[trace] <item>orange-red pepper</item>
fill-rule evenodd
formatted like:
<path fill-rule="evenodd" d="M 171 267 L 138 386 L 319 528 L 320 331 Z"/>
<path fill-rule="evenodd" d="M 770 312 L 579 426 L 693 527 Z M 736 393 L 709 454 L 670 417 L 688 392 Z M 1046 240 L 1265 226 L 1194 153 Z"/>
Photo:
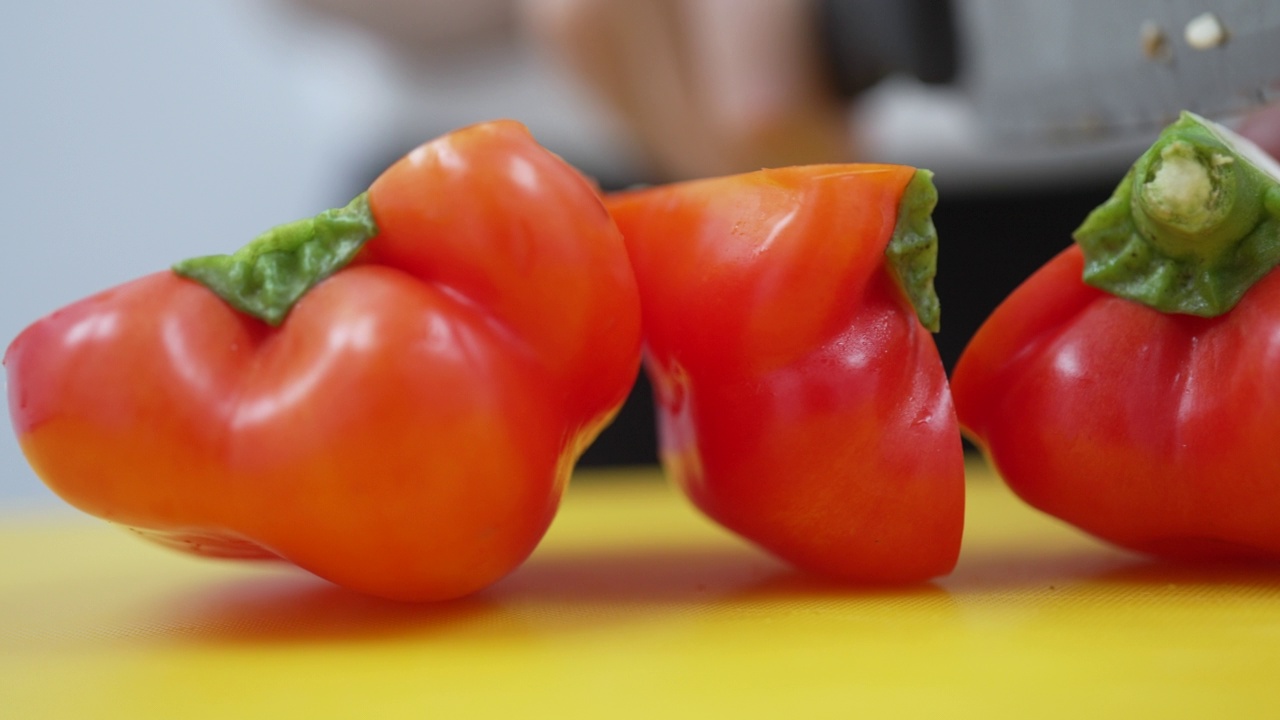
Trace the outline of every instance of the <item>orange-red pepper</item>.
<path fill-rule="evenodd" d="M 953 377 L 956 404 L 965 430 L 984 448 L 1005 480 L 1027 503 L 1117 545 L 1155 555 L 1189 559 L 1241 556 L 1280 557 L 1280 467 L 1273 442 L 1280 420 L 1280 386 L 1275 382 L 1280 336 L 1280 165 L 1226 130 L 1188 114 L 1167 130 L 1118 185 L 1115 195 L 1095 211 L 1076 233 L 1076 242 L 1033 275 L 992 314 L 963 353 Z"/>
<path fill-rule="evenodd" d="M 34 323 L 15 340 L 6 355 L 11 411 L 22 448 L 40 477 L 70 504 L 173 547 L 203 555 L 283 558 L 341 585 L 393 599 L 434 600 L 469 594 L 504 576 L 528 556 L 549 525 L 576 458 L 619 407 L 639 370 L 639 299 L 622 240 L 594 190 L 577 172 L 538 145 L 518 123 L 500 122 L 466 128 L 424 145 L 391 167 L 350 207 L 277 229 L 234 256 L 195 260 L 90 297 Z"/>
<path fill-rule="evenodd" d="M 938 307 L 932 284 L 936 263 L 936 234 L 929 216 L 937 199 L 927 171 L 883 165 L 832 165 L 770 170 L 633 191 L 609 197 L 608 206 L 623 233 L 641 291 L 647 368 L 655 387 L 662 463 L 676 484 L 711 518 L 801 568 L 838 579 L 871 582 L 913 582 L 950 572 L 957 558 L 963 523 L 963 460 L 961 442 L 944 371 L 927 325 L 936 327 Z"/>

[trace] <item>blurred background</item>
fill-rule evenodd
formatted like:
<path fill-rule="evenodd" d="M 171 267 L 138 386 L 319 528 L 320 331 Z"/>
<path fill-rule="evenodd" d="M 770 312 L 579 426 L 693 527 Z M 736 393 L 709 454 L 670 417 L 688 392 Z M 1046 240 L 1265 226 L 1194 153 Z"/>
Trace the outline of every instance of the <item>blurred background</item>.
<path fill-rule="evenodd" d="M 935 217 L 942 241 L 938 285 L 944 308 L 939 346 L 949 366 L 980 321 L 1017 282 L 1070 241 L 1069 232 L 1106 195 L 1151 135 L 1060 147 L 1008 145 L 986 138 L 964 92 L 889 69 L 830 94 L 819 71 L 813 83 L 792 82 L 808 65 L 761 64 L 774 35 L 752 36 L 771 11 L 767 3 L 707 2 L 709 28 L 752 16 L 758 24 L 737 47 L 706 33 L 708 94 L 687 87 L 670 103 L 652 86 L 673 70 L 669 50 L 647 41 L 636 44 L 630 79 L 642 78 L 641 89 L 611 97 L 601 52 L 617 49 L 618 36 L 582 28 L 583 4 L 557 0 L 501 1 L 185 0 L 49 0 L 9 6 L 0 51 L 5 101 L 0 123 L 0 207 L 6 220 L 5 262 L 0 263 L 0 337 L 7 345 L 27 324 L 71 301 L 194 255 L 229 251 L 270 226 L 344 204 L 392 160 L 427 139 L 472 122 L 507 116 L 525 122 L 541 142 L 608 188 L 791 162 L 856 159 L 909 163 L 934 169 L 942 200 Z M 654 463 L 654 436 L 647 384 L 642 382 L 621 416 L 584 458 L 584 463 Z M 11 431 L 0 433 L 0 507 L 41 504 L 53 499 L 23 460 Z M 618 2 L 632 14 L 603 18 L 615 34 L 659 27 L 677 2 Z M 794 122 L 811 130 L 802 146 L 769 145 L 771 130 Z M 780 100 L 805 112 L 779 120 L 768 115 L 770 93 L 811 93 Z M 759 66 L 748 76 L 772 81 L 736 86 L 723 64 L 740 61 Z M 666 120 L 627 116 L 626 107 L 672 109 Z M 732 130 L 695 127 L 704 118 L 728 118 Z M 727 139 L 725 153 L 708 155 L 709 139 Z M 791 38 L 806 54 L 818 44 L 806 35 Z M 827 61 L 801 53 L 815 67 Z"/>

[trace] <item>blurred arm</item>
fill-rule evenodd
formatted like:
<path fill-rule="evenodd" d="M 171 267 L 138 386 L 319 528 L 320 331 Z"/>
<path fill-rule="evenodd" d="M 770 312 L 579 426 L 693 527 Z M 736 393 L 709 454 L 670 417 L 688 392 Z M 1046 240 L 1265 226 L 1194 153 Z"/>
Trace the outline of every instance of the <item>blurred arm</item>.
<path fill-rule="evenodd" d="M 532 36 L 610 107 L 664 178 L 671 179 L 715 175 L 774 166 L 847 160 L 852 154 L 845 106 L 828 87 L 818 53 L 811 0 L 522 0 L 521 16 Z"/>

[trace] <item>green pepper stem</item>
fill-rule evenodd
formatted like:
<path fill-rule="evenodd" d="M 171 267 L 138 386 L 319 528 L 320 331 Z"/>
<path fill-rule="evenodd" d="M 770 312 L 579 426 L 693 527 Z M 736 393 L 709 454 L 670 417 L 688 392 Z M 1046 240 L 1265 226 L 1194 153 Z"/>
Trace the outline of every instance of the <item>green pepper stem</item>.
<path fill-rule="evenodd" d="M 174 272 L 204 285 L 236 309 L 274 325 L 279 325 L 297 301 L 311 288 L 349 263 L 365 243 L 378 233 L 365 194 L 361 194 L 345 207 L 326 211 L 314 217 L 278 226 L 262 234 L 231 255 L 214 255 L 188 259 L 173 265 Z"/>
<path fill-rule="evenodd" d="M 1252 143 L 1221 126 L 1190 113 L 1183 113 L 1180 119 L 1165 129 L 1150 149 L 1135 162 L 1110 199 L 1090 214 L 1074 235 L 1085 256 L 1084 282 L 1118 296 L 1140 302 L 1163 312 L 1213 317 L 1228 312 L 1254 283 L 1280 262 L 1280 166 Z"/>
<path fill-rule="evenodd" d="M 899 204 L 899 212 L 894 232 L 885 252 L 887 263 L 895 279 L 913 306 L 921 324 L 932 332 L 938 332 L 940 325 L 940 304 L 934 285 L 937 268 L 938 237 L 931 213 L 937 205 L 938 195 L 932 180 L 933 173 L 919 168 L 906 186 Z"/>

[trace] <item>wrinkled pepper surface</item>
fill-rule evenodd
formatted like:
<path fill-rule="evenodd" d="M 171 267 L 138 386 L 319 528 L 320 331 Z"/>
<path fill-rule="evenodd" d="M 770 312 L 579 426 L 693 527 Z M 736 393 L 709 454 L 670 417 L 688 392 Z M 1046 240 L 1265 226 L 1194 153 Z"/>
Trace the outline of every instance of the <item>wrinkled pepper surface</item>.
<path fill-rule="evenodd" d="M 608 206 L 623 233 L 640 289 L 644 319 L 645 365 L 655 387 L 661 459 L 670 478 L 712 519 L 802 569 L 841 580 L 877 583 L 918 581 L 950 572 L 956 562 L 962 532 L 964 495 L 962 444 L 942 365 L 928 327 L 937 327 L 938 303 L 933 288 L 937 242 L 930 214 L 937 198 L 928 171 L 884 165 L 830 165 L 778 169 L 636 190 L 609 197 Z"/>
<path fill-rule="evenodd" d="M 413 601 L 452 598 L 478 590 L 507 574 L 529 555 L 551 522 L 575 459 L 616 411 L 632 385 L 641 358 L 638 294 L 622 241 L 593 187 L 512 121 L 468 127 L 419 147 L 391 167 L 348 207 L 269 231 L 234 255 L 198 258 L 82 300 L 33 324 L 7 351 L 10 408 L 22 449 L 39 476 L 71 505 L 173 547 L 203 555 L 283 558 L 343 586 L 374 595 Z"/>
<path fill-rule="evenodd" d="M 953 390 L 962 426 L 985 450 L 1012 489 L 1032 505 L 1120 546 L 1156 555 L 1193 559 L 1236 555 L 1280 557 L 1280 465 L 1274 444 L 1280 419 L 1280 274 L 1273 269 L 1280 257 L 1280 168 L 1261 150 L 1226 129 L 1184 113 L 1134 165 L 1110 199 L 1091 214 L 1075 234 L 1075 243 L 1027 280 L 989 318 L 963 354 L 953 375 Z"/>

